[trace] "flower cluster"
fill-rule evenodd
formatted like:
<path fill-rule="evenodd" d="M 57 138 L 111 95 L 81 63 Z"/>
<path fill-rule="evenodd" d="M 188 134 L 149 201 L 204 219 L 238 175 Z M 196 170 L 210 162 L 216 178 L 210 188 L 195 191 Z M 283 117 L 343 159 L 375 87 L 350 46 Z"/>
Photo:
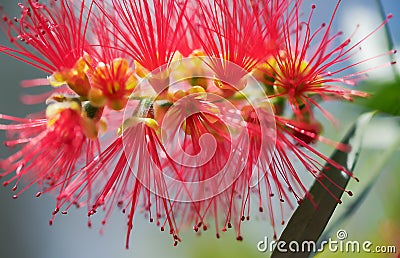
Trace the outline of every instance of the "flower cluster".
<path fill-rule="evenodd" d="M 312 5 L 309 16 L 301 14 L 302 0 L 152 0 L 146 1 L 106 0 L 51 0 L 47 2 L 29 0 L 20 5 L 21 17 L 11 19 L 4 14 L 2 28 L 14 47 L 0 46 L 0 51 L 47 73 L 47 83 L 53 89 L 43 96 L 25 98 L 28 103 L 47 102 L 46 111 L 23 119 L 0 114 L 0 129 L 8 132 L 7 146 L 20 146 L 14 154 L 0 162 L 1 176 L 7 178 L 3 185 L 14 184 L 15 198 L 34 183 L 43 189 L 37 195 L 47 192 L 56 192 L 56 205 L 51 223 L 58 212 L 66 213 L 73 206 L 87 206 L 89 218 L 101 209 L 105 212 L 104 225 L 115 207 L 119 207 L 128 219 L 127 247 L 135 213 L 140 211 L 163 231 L 168 230 L 177 245 L 180 229 L 190 226 L 196 231 L 206 230 L 214 222 L 217 238 L 224 231 L 234 227 L 238 240 L 242 240 L 241 225 L 251 215 L 250 203 L 254 202 L 260 212 L 265 212 L 274 228 L 277 223 L 284 223 L 284 211 L 305 198 L 312 199 L 302 178 L 310 175 L 321 181 L 325 162 L 352 177 L 351 172 L 328 158 L 313 147 L 318 140 L 347 152 L 349 147 L 321 137 L 322 125 L 314 114 L 318 109 L 329 119 L 334 120 L 321 106 L 322 101 L 342 99 L 349 101 L 367 94 L 344 86 L 354 86 L 365 74 L 346 72 L 356 65 L 347 63 L 363 41 L 352 43 L 350 38 L 340 39 L 341 33 L 332 33 L 332 23 L 340 4 L 338 0 L 329 22 L 312 31 L 311 20 L 316 6 Z M 21 179 L 29 182 L 21 191 L 16 189 Z M 44 80 L 31 80 L 27 86 L 34 86 Z M 377 29 L 388 21 L 389 17 Z"/>

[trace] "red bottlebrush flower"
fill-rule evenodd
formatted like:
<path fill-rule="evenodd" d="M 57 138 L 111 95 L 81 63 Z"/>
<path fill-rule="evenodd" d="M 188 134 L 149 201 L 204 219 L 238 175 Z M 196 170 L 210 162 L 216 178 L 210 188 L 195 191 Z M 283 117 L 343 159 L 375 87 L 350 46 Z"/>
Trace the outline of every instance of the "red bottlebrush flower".
<path fill-rule="evenodd" d="M 241 175 L 232 187 L 238 192 L 242 192 L 240 216 L 242 221 L 249 216 L 250 204 L 252 193 L 256 193 L 260 213 L 267 209 L 270 222 L 274 231 L 274 239 L 277 235 L 275 226 L 279 224 L 284 225 L 286 218 L 286 210 L 295 208 L 295 202 L 301 203 L 303 199 L 308 199 L 316 206 L 304 182 L 305 173 L 309 173 L 340 203 L 342 202 L 331 193 L 329 189 L 322 184 L 321 178 L 328 178 L 322 171 L 329 165 L 336 168 L 355 180 L 359 180 L 346 168 L 327 157 L 308 144 L 317 140 L 334 146 L 343 151 L 349 151 L 349 146 L 342 144 L 333 142 L 320 136 L 310 124 L 303 124 L 276 116 L 269 118 L 276 122 L 276 141 L 269 144 L 275 144 L 274 150 L 262 146 L 263 139 L 262 130 L 260 124 L 260 113 L 264 118 L 272 115 L 259 109 L 257 116 L 254 107 L 248 107 L 243 110 L 243 115 L 248 124 L 247 128 L 250 138 L 250 149 L 248 161 Z M 335 186 L 351 195 L 351 191 L 345 190 L 330 180 Z M 240 220 L 238 226 L 238 238 L 240 238 Z"/>
<path fill-rule="evenodd" d="M 328 24 L 323 24 L 314 32 L 311 31 L 311 22 L 314 10 L 316 6 L 312 4 L 312 10 L 307 21 L 303 22 L 300 19 L 299 9 L 295 9 L 294 33 L 292 23 L 284 24 L 284 46 L 275 53 L 274 60 L 270 60 L 268 67 L 265 71 L 268 77 L 273 78 L 267 84 L 274 87 L 275 93 L 269 97 L 283 97 L 288 100 L 293 112 L 298 119 L 305 114 L 309 116 L 312 112 L 312 106 L 319 108 L 325 115 L 330 116 L 319 105 L 315 97 L 319 97 L 324 100 L 333 99 L 342 99 L 351 100 L 355 97 L 366 97 L 368 94 L 355 90 L 342 87 L 339 84 L 345 84 L 354 86 L 360 78 L 366 72 L 359 72 L 343 76 L 343 72 L 347 71 L 361 63 L 366 62 L 371 59 L 365 60 L 361 62 L 349 65 L 345 64 L 365 39 L 372 35 L 375 31 L 372 32 L 359 42 L 351 43 L 351 36 L 339 43 L 335 43 L 343 33 L 340 32 L 336 33 L 332 33 L 332 25 L 341 1 L 338 1 Z M 389 15 L 385 21 L 375 30 L 377 30 L 386 24 L 391 15 Z M 391 54 L 395 51 L 391 51 L 383 55 Z"/>
<path fill-rule="evenodd" d="M 128 118 L 124 123 L 125 130 L 122 136 L 118 138 L 97 158 L 81 170 L 76 172 L 76 177 L 59 197 L 63 200 L 59 203 L 69 209 L 73 204 L 81 202 L 85 198 L 89 198 L 88 202 L 91 208 L 88 215 L 93 215 L 101 206 L 107 212 L 102 223 L 105 224 L 115 206 L 121 207 L 128 217 L 127 247 L 134 216 L 138 209 L 144 210 L 152 223 L 154 220 L 163 232 L 168 226 L 176 244 L 180 240 L 178 235 L 180 226 L 186 227 L 191 224 L 196 232 L 200 227 L 207 231 L 207 219 L 215 218 L 217 235 L 219 237 L 219 220 L 223 222 L 224 226 L 223 231 L 227 227 L 238 226 L 241 216 L 239 206 L 231 207 L 238 197 L 235 189 L 229 190 L 231 185 L 239 175 L 246 157 L 242 153 L 247 146 L 241 137 L 236 136 L 236 141 L 231 140 L 229 132 L 220 119 L 227 116 L 231 116 L 231 123 L 236 123 L 236 127 L 244 131 L 239 125 L 240 121 L 234 120 L 241 114 L 231 114 L 228 110 L 224 110 L 226 116 L 219 114 L 215 116 L 210 113 L 217 110 L 211 103 L 216 102 L 215 95 L 208 99 L 202 99 L 204 91 L 188 96 L 175 106 L 176 110 L 169 110 L 172 117 L 165 118 L 160 128 L 152 118 L 140 118 L 136 117 Z M 216 146 L 201 137 L 211 133 L 216 141 Z M 192 103 L 196 103 L 191 109 L 201 111 L 187 117 L 188 108 Z M 231 155 L 232 147 L 239 148 L 239 144 L 244 147 L 235 155 Z M 175 141 L 168 141 L 182 137 L 182 147 L 177 147 Z M 96 193 L 91 192 L 92 197 L 87 195 L 87 188 L 100 190 Z M 207 152 L 214 147 L 215 153 Z M 108 168 L 112 171 L 107 175 Z M 185 121 L 181 126 L 180 121 Z"/>
<path fill-rule="evenodd" d="M 312 12 L 307 22 L 301 22 L 299 12 L 302 1 L 279 0 L 197 0 L 192 7 L 188 0 L 161 0 L 145 1 L 113 0 L 108 4 L 106 0 L 91 1 L 87 7 L 82 0 L 76 10 L 71 0 L 51 1 L 48 6 L 33 0 L 27 0 L 17 24 L 5 16 L 6 31 L 16 48 L 0 47 L 0 51 L 26 62 L 51 74 L 50 82 L 55 85 L 66 85 L 71 89 L 53 96 L 54 103 L 47 108 L 46 119 L 21 119 L 0 115 L 1 119 L 10 120 L 12 124 L 0 125 L 14 140 L 6 141 L 7 146 L 23 145 L 15 154 L 0 162 L 1 176 L 8 176 L 16 172 L 5 184 L 28 180 L 28 185 L 19 192 L 36 183 L 48 191 L 57 190 L 57 202 L 53 217 L 61 208 L 65 214 L 73 205 L 87 205 L 89 217 L 103 208 L 105 215 L 102 225 L 106 223 L 115 207 L 121 208 L 128 221 L 126 245 L 128 247 L 134 216 L 141 210 L 164 231 L 168 229 L 177 245 L 181 228 L 191 226 L 196 232 L 208 229 L 210 221 L 214 222 L 217 237 L 228 228 L 234 228 L 238 240 L 242 240 L 241 228 L 243 221 L 250 219 L 250 205 L 255 194 L 260 212 L 267 209 L 272 226 L 284 222 L 285 201 L 291 209 L 304 198 L 312 199 L 304 183 L 299 168 L 321 181 L 325 162 L 352 177 L 348 170 L 326 157 L 310 145 L 318 141 L 330 144 L 342 151 L 348 151 L 348 146 L 335 143 L 321 136 L 322 127 L 313 114 L 313 105 L 321 109 L 315 97 L 348 99 L 365 94 L 336 86 L 337 83 L 353 84 L 362 72 L 345 76 L 339 74 L 358 64 L 335 68 L 350 58 L 362 41 L 350 45 L 350 38 L 334 46 L 341 33 L 331 34 L 332 23 L 339 5 L 339 1 L 328 25 L 323 25 L 312 34 L 310 27 Z M 108 123 L 107 137 L 98 136 L 98 130 L 106 119 Z M 291 105 L 292 118 L 283 117 L 285 100 Z M 99 13 L 92 14 L 92 4 L 97 6 Z M 106 145 L 111 142 L 105 150 L 100 151 L 100 142 Z M 251 73 L 264 85 L 259 88 Z M 87 40 L 87 34 L 92 34 L 92 41 Z M 272 97 L 272 106 L 267 97 Z"/>
<path fill-rule="evenodd" d="M 72 68 L 87 50 L 86 32 L 87 26 L 86 19 L 89 17 L 84 17 L 85 8 L 83 0 L 77 14 L 73 3 L 68 1 L 56 1 L 52 0 L 49 5 L 44 4 L 33 0 L 28 0 L 26 5 L 20 4 L 21 10 L 21 17 L 13 19 L 3 16 L 8 36 L 11 42 L 15 45 L 16 49 L 1 47 L 1 51 L 34 66 L 51 74 L 56 71 L 60 71 L 66 68 Z"/>
<path fill-rule="evenodd" d="M 101 224 L 105 225 L 115 206 L 120 208 L 127 214 L 128 224 L 126 245 L 128 249 L 130 233 L 133 227 L 133 217 L 139 209 L 145 211 L 151 222 L 155 221 L 163 232 L 168 225 L 170 234 L 173 235 L 174 241 L 179 241 L 178 232 L 172 209 L 171 201 L 168 197 L 168 191 L 162 171 L 162 153 L 166 154 L 152 125 L 154 120 L 143 118 L 125 123 L 131 123 L 130 127 L 125 129 L 123 135 L 119 137 L 95 159 L 81 170 L 76 172 L 76 177 L 60 195 L 60 205 L 66 205 L 66 209 L 70 208 L 72 204 L 78 204 L 83 198 L 88 198 L 87 202 L 89 206 L 89 216 L 95 214 L 100 207 L 107 212 Z M 95 194 L 88 195 L 88 189 L 99 189 Z M 112 170 L 109 175 L 106 170 Z"/>
<path fill-rule="evenodd" d="M 87 72 L 90 78 L 91 87 L 88 97 L 92 105 L 99 107 L 107 106 L 112 109 L 116 110 L 120 110 L 124 108 L 128 100 L 129 95 L 132 93 L 137 84 L 137 80 L 134 74 L 133 61 L 127 57 L 126 52 L 122 51 L 120 46 L 120 42 L 117 36 L 117 31 L 114 27 L 114 33 L 110 33 L 103 28 L 113 28 L 112 23 L 100 12 L 92 15 L 91 29 L 93 33 L 94 40 L 98 42 L 93 47 L 92 58 L 90 66 Z M 109 13 L 109 15 L 115 15 L 115 13 Z"/>
<path fill-rule="evenodd" d="M 83 72 L 84 63 L 80 62 L 84 57 L 85 53 L 90 53 L 90 47 L 86 39 L 86 35 L 91 8 L 87 11 L 84 0 L 81 2 L 80 7 L 76 9 L 72 1 L 59 1 L 51 0 L 48 5 L 32 0 L 28 0 L 25 5 L 19 4 L 21 10 L 21 17 L 13 19 L 3 16 L 4 25 L 2 26 L 5 30 L 12 44 L 14 44 L 15 48 L 0 46 L 0 51 L 25 62 L 50 74 L 54 74 L 53 80 L 54 85 L 59 85 L 65 82 L 76 92 L 81 95 L 86 95 L 90 87 L 88 84 L 86 76 Z"/>
<path fill-rule="evenodd" d="M 304 169 L 313 175 L 318 182 L 330 193 L 331 193 L 321 182 L 321 177 L 326 177 L 332 183 L 351 196 L 352 195 L 351 191 L 343 189 L 332 181 L 322 172 L 325 168 L 324 166 L 328 164 L 336 168 L 350 177 L 358 181 L 358 178 L 353 175 L 348 169 L 327 157 L 316 149 L 309 145 L 305 140 L 313 139 L 330 144 L 342 151 L 349 151 L 350 147 L 341 143 L 335 143 L 323 138 L 317 133 L 313 132 L 314 129 L 308 130 L 296 127 L 294 122 L 288 121 L 283 119 L 277 118 L 277 137 L 282 140 L 277 145 L 278 155 L 277 159 L 284 160 L 286 169 L 296 181 L 295 183 L 305 190 L 301 182 L 298 177 L 293 177 L 297 174 L 295 168 L 291 165 L 289 155 L 293 155 L 294 158 L 300 162 Z M 313 196 L 310 196 L 306 190 L 305 195 L 301 194 L 295 194 L 296 198 L 300 202 L 299 196 L 304 196 L 312 201 Z M 341 204 L 341 200 L 337 199 L 332 193 L 331 195 Z M 293 193 L 293 184 L 290 188 Z M 280 172 L 282 168 L 277 167 Z M 319 163 L 324 161 L 326 164 Z M 310 138 L 305 138 L 306 136 Z"/>
<path fill-rule="evenodd" d="M 94 9 L 91 15 L 91 21 L 89 25 L 90 30 L 93 43 L 92 53 L 94 65 L 98 62 L 108 63 L 117 58 L 122 58 L 129 59 L 127 53 L 121 44 L 120 38 L 118 35 L 118 31 L 121 29 L 120 26 L 114 26 L 113 22 L 116 21 L 118 13 L 114 9 L 106 7 L 109 7 L 107 2 L 102 1 L 96 3 L 99 7 L 98 9 Z M 107 15 L 104 15 L 104 10 L 107 10 Z"/>
<path fill-rule="evenodd" d="M 116 110 L 120 110 L 124 108 L 128 100 L 128 98 L 135 88 L 137 83 L 137 80 L 132 69 L 130 68 L 127 59 L 117 58 L 106 64 L 102 63 L 99 63 L 91 75 L 91 84 L 92 88 L 89 92 L 89 99 L 91 103 L 101 107 L 106 104 L 109 108 Z"/>
<path fill-rule="evenodd" d="M 125 0 L 113 0 L 112 5 L 106 8 L 104 4 L 97 4 L 99 8 L 110 21 L 113 25 L 112 29 L 105 28 L 109 33 L 116 34 L 115 37 L 119 39 L 121 48 L 135 61 L 150 72 L 170 63 L 178 47 L 180 40 L 184 35 L 183 21 L 187 0 L 180 2 L 174 0 L 160 1 L 162 0 L 133 2 Z"/>
<path fill-rule="evenodd" d="M 221 82 L 216 82 L 217 86 L 224 90 L 226 89 L 236 91 L 245 88 L 243 77 L 260 63 L 270 57 L 276 49 L 275 43 L 271 43 L 281 41 L 283 34 L 278 32 L 277 28 L 284 20 L 284 15 L 290 1 L 277 1 L 273 0 L 263 1 L 253 1 L 249 2 L 244 0 L 229 1 L 225 0 L 209 1 L 202 1 L 198 0 L 195 8 L 200 7 L 197 24 L 191 26 L 191 28 L 197 36 L 196 40 L 200 41 L 205 55 L 212 58 L 209 65 L 221 80 L 232 81 L 233 77 L 236 85 L 226 85 Z M 235 67 L 227 67 L 230 62 L 234 64 L 243 70 L 233 69 Z M 271 51 L 271 44 L 274 46 Z"/>
<path fill-rule="evenodd" d="M 98 142 L 90 139 L 86 136 L 90 128 L 87 124 L 88 122 L 81 117 L 81 109 L 79 104 L 75 102 L 69 103 L 59 103 L 50 105 L 47 110 L 46 119 L 24 119 L 1 115 L 0 118 L 11 121 L 18 122 L 7 125 L 0 125 L 0 130 L 5 130 L 16 139 L 7 141 L 5 145 L 10 146 L 21 145 L 21 149 L 6 159 L 0 161 L 0 168 L 5 171 L 0 174 L 1 177 L 8 176 L 14 171 L 17 173 L 4 183 L 5 186 L 14 181 L 17 181 L 13 189 L 15 191 L 21 179 L 25 180 L 29 183 L 13 197 L 15 198 L 33 184 L 41 185 L 44 192 L 55 190 L 61 192 L 69 183 L 71 179 L 71 173 L 86 161 L 90 161 L 95 156 L 95 152 L 99 150 L 99 146 Z M 40 191 L 37 196 L 41 195 Z"/>

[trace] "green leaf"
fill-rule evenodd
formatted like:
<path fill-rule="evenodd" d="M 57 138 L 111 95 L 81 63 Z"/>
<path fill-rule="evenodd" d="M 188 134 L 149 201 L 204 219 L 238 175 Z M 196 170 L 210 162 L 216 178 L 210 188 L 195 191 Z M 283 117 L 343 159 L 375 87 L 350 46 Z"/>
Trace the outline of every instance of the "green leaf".
<path fill-rule="evenodd" d="M 400 137 L 397 137 L 390 146 L 381 153 L 379 158 L 369 172 L 370 174 L 374 175 L 369 181 L 363 189 L 357 196 L 357 198 L 353 201 L 349 205 L 342 215 L 337 218 L 330 225 L 328 229 L 324 233 L 320 239 L 319 243 L 329 238 L 335 230 L 336 230 L 356 212 L 368 195 L 375 185 L 388 163 L 391 158 L 393 157 L 400 146 Z M 399 192 L 393 190 L 397 188 L 397 180 L 393 180 L 388 183 L 387 190 L 393 195 Z M 390 207 L 397 206 L 390 202 Z M 400 198 L 392 198 L 395 200 L 400 200 Z M 398 217 L 398 214 L 393 217 Z M 396 173 L 393 175 L 397 175 Z"/>
<path fill-rule="evenodd" d="M 383 84 L 375 82 L 370 82 L 362 88 L 367 89 L 374 89 L 374 93 L 371 94 L 371 97 L 364 100 L 359 101 L 359 103 L 373 110 L 377 110 L 393 115 L 400 116 L 400 80 L 395 80 L 395 81 Z"/>
<path fill-rule="evenodd" d="M 314 203 L 318 205 L 317 210 L 309 199 L 305 199 L 302 204 L 298 207 L 288 223 L 279 240 L 287 242 L 285 248 L 288 248 L 288 243 L 295 241 L 301 246 L 304 241 L 312 241 L 316 243 L 324 230 L 338 203 L 331 195 L 331 194 L 340 199 L 343 193 L 341 189 L 330 182 L 332 181 L 342 188 L 345 188 L 350 178 L 339 170 L 328 164 L 329 169 L 323 171 L 328 178 L 320 178 L 326 189 L 319 182 L 315 181 L 309 192 L 313 197 Z M 331 157 L 331 159 L 352 171 L 357 161 L 359 155 L 361 144 L 362 134 L 366 125 L 375 113 L 371 112 L 360 116 L 356 124 L 355 123 L 341 142 L 345 144 L 353 144 L 352 152 L 346 153 L 339 151 L 335 151 Z M 287 252 L 280 252 L 276 247 L 271 257 L 275 258 L 279 257 L 309 257 L 309 252 Z M 330 194 L 327 189 L 332 193 Z"/>

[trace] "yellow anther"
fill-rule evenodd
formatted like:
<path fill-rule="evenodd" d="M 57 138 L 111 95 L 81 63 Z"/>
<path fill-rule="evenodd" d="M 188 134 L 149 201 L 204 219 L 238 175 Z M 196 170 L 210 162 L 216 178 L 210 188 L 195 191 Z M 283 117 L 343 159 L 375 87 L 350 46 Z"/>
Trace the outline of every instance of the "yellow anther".
<path fill-rule="evenodd" d="M 77 112 L 77 113 L 81 113 L 81 107 L 79 103 L 75 101 L 71 101 L 67 102 L 58 102 L 50 104 L 46 109 L 46 112 L 47 126 L 52 126 L 59 118 L 60 113 L 64 110 L 67 109 L 71 109 Z"/>
<path fill-rule="evenodd" d="M 155 120 L 151 118 L 142 118 L 144 123 L 145 123 L 145 125 L 153 129 L 153 130 L 158 131 L 159 127 L 159 126 L 156 120 Z"/>
<path fill-rule="evenodd" d="M 116 110 L 120 110 L 124 108 L 125 107 L 128 100 L 127 98 L 123 98 L 121 99 L 114 99 L 109 101 L 108 105 L 111 109 Z"/>
<path fill-rule="evenodd" d="M 172 57 L 172 62 L 177 62 L 182 60 L 183 59 L 183 55 L 178 51 L 175 51 Z"/>
<path fill-rule="evenodd" d="M 141 78 L 145 78 L 150 72 L 139 63 L 136 61 L 134 61 L 135 69 L 135 73 Z"/>
<path fill-rule="evenodd" d="M 252 72 L 252 76 L 258 81 L 263 83 L 267 85 L 273 82 L 274 78 L 273 76 L 275 72 L 277 65 L 276 59 L 271 57 L 265 62 L 260 64 L 254 68 Z"/>
<path fill-rule="evenodd" d="M 205 89 L 203 87 L 199 86 L 194 86 L 192 87 L 188 90 L 188 94 L 202 93 L 206 93 Z"/>
<path fill-rule="evenodd" d="M 151 118 L 142 118 L 136 117 L 132 117 L 127 119 L 123 122 L 123 123 L 118 129 L 117 134 L 120 135 L 125 131 L 130 128 L 134 127 L 142 123 L 149 127 L 153 129 L 157 132 L 159 131 L 159 127 L 158 122 Z"/>
<path fill-rule="evenodd" d="M 89 118 L 85 116 L 83 117 L 82 118 L 82 125 L 85 136 L 91 139 L 96 139 L 98 136 L 98 128 L 96 122 L 92 119 Z"/>
<path fill-rule="evenodd" d="M 322 86 L 321 77 L 317 75 L 310 77 L 310 67 L 309 63 L 303 60 L 299 62 L 295 63 L 291 63 L 287 60 L 283 59 L 281 65 L 276 67 L 277 78 L 274 85 L 274 89 L 276 94 L 281 94 L 285 93 L 290 90 L 297 91 L 303 89 L 304 86 L 311 87 L 318 87 Z"/>
<path fill-rule="evenodd" d="M 130 72 L 129 62 L 126 59 L 122 58 L 116 58 L 115 60 L 114 58 L 112 65 L 113 69 L 113 73 L 116 74 L 126 74 L 129 72 Z"/>
<path fill-rule="evenodd" d="M 172 97 L 174 102 L 175 102 L 182 98 L 186 96 L 188 94 L 183 90 L 177 90 L 177 91 L 173 93 L 173 97 Z"/>
<path fill-rule="evenodd" d="M 99 107 L 103 107 L 106 103 L 106 99 L 103 93 L 100 89 L 92 88 L 89 92 L 89 99 L 93 106 Z"/>
<path fill-rule="evenodd" d="M 194 49 L 196 50 L 193 50 L 191 54 L 190 53 L 189 57 L 202 57 L 206 56 L 204 52 L 203 51 L 199 49 Z"/>
<path fill-rule="evenodd" d="M 124 108 L 130 95 L 137 85 L 137 80 L 132 69 L 130 69 L 128 60 L 122 58 L 118 58 L 113 60 L 110 64 L 99 63 L 96 68 L 92 76 L 92 89 L 89 94 L 89 99 L 93 104 L 93 105 L 98 107 L 106 105 L 110 108 L 116 110 L 120 110 Z"/>
<path fill-rule="evenodd" d="M 52 76 L 48 76 L 47 78 L 51 86 L 56 87 L 58 87 L 66 84 L 65 78 L 61 72 L 55 72 Z"/>
<path fill-rule="evenodd" d="M 128 90 L 132 90 L 137 87 L 138 82 L 137 78 L 133 75 L 131 75 L 128 79 L 125 84 L 125 89 Z"/>
<path fill-rule="evenodd" d="M 107 123 L 104 119 L 100 119 L 98 123 L 98 126 L 101 133 L 105 133 L 106 132 L 108 127 Z"/>

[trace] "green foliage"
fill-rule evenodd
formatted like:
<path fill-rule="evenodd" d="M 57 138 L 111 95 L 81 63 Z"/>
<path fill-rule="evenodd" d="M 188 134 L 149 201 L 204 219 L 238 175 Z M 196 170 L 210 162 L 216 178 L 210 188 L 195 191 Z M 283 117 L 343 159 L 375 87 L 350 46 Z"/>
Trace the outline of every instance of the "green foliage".
<path fill-rule="evenodd" d="M 373 110 L 377 110 L 391 115 L 400 116 L 400 79 L 398 79 L 393 81 L 384 83 L 373 82 L 369 82 L 362 87 L 367 91 L 370 89 L 374 89 L 374 91 L 369 98 L 359 101 L 359 103 Z"/>

